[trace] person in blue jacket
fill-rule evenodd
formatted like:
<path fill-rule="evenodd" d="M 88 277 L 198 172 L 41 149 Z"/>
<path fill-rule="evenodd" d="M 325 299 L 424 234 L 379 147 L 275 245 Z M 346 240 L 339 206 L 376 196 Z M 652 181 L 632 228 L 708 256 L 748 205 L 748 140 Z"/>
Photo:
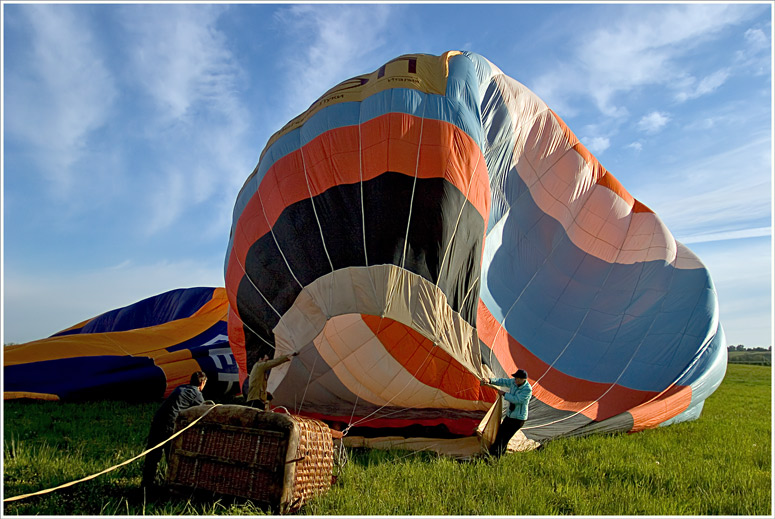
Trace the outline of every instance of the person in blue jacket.
<path fill-rule="evenodd" d="M 207 380 L 206 374 L 200 370 L 191 374 L 190 383 L 179 386 L 173 390 L 154 415 L 147 440 L 147 450 L 169 438 L 173 433 L 176 419 L 181 410 L 205 403 L 202 392 Z M 142 486 L 151 489 L 155 489 L 155 479 L 158 465 L 163 453 L 169 458 L 170 445 L 169 441 L 164 447 L 149 452 L 146 456 L 143 469 Z"/>
<path fill-rule="evenodd" d="M 521 368 L 512 374 L 512 378 L 492 378 L 487 382 L 492 385 L 508 388 L 503 394 L 503 398 L 509 402 L 509 410 L 500 426 L 495 440 L 488 451 L 491 455 L 499 457 L 505 453 L 509 441 L 513 436 L 524 424 L 528 416 L 528 406 L 532 393 L 532 388 L 527 379 L 527 372 Z"/>

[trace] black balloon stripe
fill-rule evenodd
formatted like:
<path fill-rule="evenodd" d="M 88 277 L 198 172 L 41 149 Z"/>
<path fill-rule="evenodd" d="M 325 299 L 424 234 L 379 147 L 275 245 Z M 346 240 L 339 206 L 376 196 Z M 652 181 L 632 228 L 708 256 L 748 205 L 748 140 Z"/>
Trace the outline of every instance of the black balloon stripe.
<path fill-rule="evenodd" d="M 407 240 L 404 268 L 438 285 L 451 308 L 475 328 L 478 299 L 478 286 L 467 299 L 466 295 L 480 275 L 485 221 L 472 203 L 451 183 L 441 178 L 416 179 L 413 213 L 407 238 L 406 229 L 414 178 L 400 173 L 387 172 L 362 184 L 364 216 L 361 215 L 361 184 L 336 185 L 313 199 L 331 262 L 335 270 L 356 266 L 366 266 L 363 237 L 365 228 L 366 245 L 370 265 L 391 264 L 401 266 L 405 240 Z M 274 238 L 269 232 L 251 245 L 245 261 L 245 270 L 250 279 L 243 275 L 237 294 L 238 311 L 249 328 L 261 334 L 264 340 L 274 343 L 272 329 L 280 319 L 260 294 L 282 315 L 290 308 L 301 290 L 288 267 L 304 287 L 331 271 L 311 202 L 308 198 L 285 208 L 273 228 Z M 248 366 L 259 356 L 271 352 L 271 348 L 245 327 Z M 451 238 L 453 242 L 445 259 L 444 254 Z"/>

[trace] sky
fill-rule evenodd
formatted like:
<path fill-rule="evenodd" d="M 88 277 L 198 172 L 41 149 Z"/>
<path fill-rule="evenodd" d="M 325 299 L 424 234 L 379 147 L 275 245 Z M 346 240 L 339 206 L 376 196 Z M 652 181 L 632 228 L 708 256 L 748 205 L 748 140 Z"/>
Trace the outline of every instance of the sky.
<path fill-rule="evenodd" d="M 241 4 L 41 4 L 3 2 L 2 145 L 2 336 L 4 344 L 40 339 L 96 315 L 175 288 L 224 285 L 223 268 L 234 202 L 270 136 L 338 82 L 374 70 L 400 54 L 469 50 L 481 54 L 542 98 L 632 195 L 657 213 L 676 238 L 697 254 L 709 270 L 718 293 L 721 322 L 729 344 L 767 347 L 772 344 L 772 200 L 773 196 L 772 7 L 769 3 L 533 4 Z"/>

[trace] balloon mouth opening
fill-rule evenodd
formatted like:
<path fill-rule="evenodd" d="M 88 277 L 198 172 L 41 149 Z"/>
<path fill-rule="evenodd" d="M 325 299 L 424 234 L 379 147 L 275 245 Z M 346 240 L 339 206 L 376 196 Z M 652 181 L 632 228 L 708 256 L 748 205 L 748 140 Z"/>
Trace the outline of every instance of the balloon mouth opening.
<path fill-rule="evenodd" d="M 296 412 L 326 421 L 341 428 L 348 427 L 355 436 L 372 437 L 391 436 L 452 438 L 470 436 L 490 404 L 480 400 L 479 380 L 442 348 L 413 328 L 388 317 L 356 313 L 350 313 L 329 317 L 320 332 L 303 350 L 299 358 L 306 367 L 280 386 L 282 397 L 290 403 L 304 401 L 303 405 L 294 408 Z M 331 404 L 330 394 L 336 394 L 336 404 Z M 334 372 L 321 375 L 325 369 Z"/>
<path fill-rule="evenodd" d="M 367 415 L 378 409 L 386 409 L 398 415 L 412 416 L 406 409 L 441 417 L 459 412 L 478 413 L 488 410 L 489 404 L 483 401 L 479 381 L 483 375 L 476 331 L 461 315 L 451 309 L 442 290 L 429 280 L 394 265 L 376 265 L 368 267 L 352 267 L 335 271 L 319 278 L 305 287 L 274 329 L 278 356 L 300 350 L 298 361 L 273 369 L 269 385 L 277 387 L 284 401 L 292 405 L 303 400 L 305 409 L 324 409 L 327 415 Z"/>
<path fill-rule="evenodd" d="M 402 407 L 422 405 L 427 397 L 427 390 L 418 375 L 428 361 L 423 361 L 419 356 L 428 357 L 427 351 L 434 343 L 414 329 L 390 318 L 358 313 L 350 313 L 330 317 L 311 344 L 325 363 L 332 368 L 341 382 L 359 399 L 380 406 L 397 406 Z M 426 393 L 423 398 L 417 393 Z"/>
<path fill-rule="evenodd" d="M 432 282 L 419 275 L 394 265 L 375 265 L 366 267 L 350 267 L 337 270 L 322 276 L 303 288 L 291 307 L 287 310 L 273 330 L 278 353 L 289 353 L 320 341 L 322 337 L 337 338 L 339 342 L 365 342 L 376 334 L 386 341 L 390 338 L 384 334 L 396 332 L 400 338 L 409 333 L 418 341 L 425 340 L 450 352 L 473 352 L 460 360 L 470 367 L 472 372 L 477 372 L 480 364 L 478 336 L 473 325 L 465 320 L 461 314 L 451 308 L 444 292 Z M 338 329 L 355 325 L 358 320 L 365 321 L 372 332 L 346 339 Z M 390 323 L 400 323 L 402 328 L 393 327 L 390 332 L 383 331 Z"/>
<path fill-rule="evenodd" d="M 328 318 L 319 334 L 307 345 L 311 349 L 301 355 L 310 366 L 309 379 L 313 380 L 312 373 L 321 373 L 320 367 L 332 371 L 351 405 L 359 401 L 378 406 L 391 407 L 476 410 L 480 408 L 479 377 L 438 340 L 434 341 L 418 330 L 390 317 L 356 313 L 347 313 Z"/>

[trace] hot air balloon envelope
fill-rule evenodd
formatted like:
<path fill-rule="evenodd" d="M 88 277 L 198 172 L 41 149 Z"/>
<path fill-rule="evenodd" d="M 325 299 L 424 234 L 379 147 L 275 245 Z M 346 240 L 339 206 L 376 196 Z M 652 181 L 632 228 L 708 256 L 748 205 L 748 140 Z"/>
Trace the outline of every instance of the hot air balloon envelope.
<path fill-rule="evenodd" d="M 654 212 L 633 197 L 580 142 L 559 116 L 533 93 L 477 53 L 451 51 L 439 56 L 416 54 L 400 56 L 374 71 L 336 85 L 271 138 L 236 200 L 225 266 L 226 288 L 230 303 L 229 338 L 243 381 L 258 358 L 300 352 L 292 361 L 272 370 L 268 385 L 276 404 L 302 414 L 359 427 L 442 426 L 452 434 L 471 435 L 498 395 L 493 389 L 479 385 L 481 379 L 510 376 L 518 367 L 526 370 L 534 392 L 523 434 L 538 441 L 565 435 L 637 430 L 697 417 L 705 399 L 719 385 L 725 372 L 726 353 L 713 282 L 699 258 L 676 240 Z"/>
<path fill-rule="evenodd" d="M 189 383 L 192 372 L 203 370 L 209 377 L 205 392 L 211 396 L 231 394 L 238 390 L 238 372 L 228 343 L 227 332 L 228 302 L 223 288 L 198 287 L 170 291 L 97 316 L 42 340 L 6 347 L 4 351 L 4 398 L 37 398 L 54 400 L 109 399 L 152 400 L 168 396 L 176 386 Z"/>

